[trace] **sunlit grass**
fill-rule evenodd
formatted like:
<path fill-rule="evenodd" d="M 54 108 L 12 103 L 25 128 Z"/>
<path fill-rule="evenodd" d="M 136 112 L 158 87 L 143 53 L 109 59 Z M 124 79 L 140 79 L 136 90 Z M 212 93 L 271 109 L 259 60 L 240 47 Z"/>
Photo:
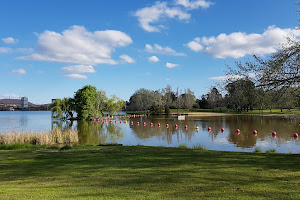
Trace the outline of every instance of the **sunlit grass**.
<path fill-rule="evenodd" d="M 54 153 L 33 152 L 29 150 L 0 151 L 0 199 L 136 199 L 270 199 L 300 199 L 299 187 L 300 181 L 300 172 L 296 166 L 300 166 L 300 155 L 290 154 L 263 154 L 233 152 L 203 151 L 190 149 L 157 147 L 133 146 L 76 146 L 69 149 Z"/>

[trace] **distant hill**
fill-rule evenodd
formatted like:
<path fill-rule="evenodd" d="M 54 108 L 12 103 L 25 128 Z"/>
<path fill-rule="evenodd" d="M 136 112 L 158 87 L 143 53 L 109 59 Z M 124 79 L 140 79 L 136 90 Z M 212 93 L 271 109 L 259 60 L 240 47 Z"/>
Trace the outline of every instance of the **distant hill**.
<path fill-rule="evenodd" d="M 21 100 L 19 99 L 0 99 L 0 104 L 20 104 Z M 28 106 L 32 107 L 30 106 L 37 106 L 35 104 L 28 102 Z"/>

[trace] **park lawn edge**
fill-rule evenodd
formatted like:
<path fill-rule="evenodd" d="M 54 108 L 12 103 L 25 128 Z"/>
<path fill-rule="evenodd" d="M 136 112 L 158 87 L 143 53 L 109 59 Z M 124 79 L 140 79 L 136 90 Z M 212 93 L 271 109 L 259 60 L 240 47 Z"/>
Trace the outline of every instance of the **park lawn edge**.
<path fill-rule="evenodd" d="M 0 150 L 0 199 L 300 199 L 299 187 L 300 183 L 300 173 L 298 169 L 300 158 L 300 154 L 281 154 L 275 153 L 271 154 L 259 153 L 229 152 L 165 147 L 131 146 L 78 146 L 58 152 L 47 153 L 43 152 L 35 152 L 31 150 Z"/>

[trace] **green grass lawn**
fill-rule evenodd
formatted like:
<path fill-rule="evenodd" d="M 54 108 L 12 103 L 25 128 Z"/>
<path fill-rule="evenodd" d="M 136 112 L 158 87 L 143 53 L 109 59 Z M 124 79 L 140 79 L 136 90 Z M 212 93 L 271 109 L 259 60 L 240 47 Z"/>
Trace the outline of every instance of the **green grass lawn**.
<path fill-rule="evenodd" d="M 209 151 L 180 148 L 148 147 L 140 146 L 91 146 L 87 147 L 77 147 L 56 153 L 34 153 L 30 150 L 0 150 L 0 199 L 300 199 L 300 155 L 284 154 L 242 153 Z"/>

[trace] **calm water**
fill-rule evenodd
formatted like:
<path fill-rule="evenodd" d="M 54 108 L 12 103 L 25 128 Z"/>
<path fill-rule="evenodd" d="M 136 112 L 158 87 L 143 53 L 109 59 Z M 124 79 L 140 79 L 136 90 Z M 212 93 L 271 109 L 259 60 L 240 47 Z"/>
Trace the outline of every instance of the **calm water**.
<path fill-rule="evenodd" d="M 124 119 L 114 119 L 113 123 L 107 122 L 71 122 L 63 123 L 51 120 L 51 113 L 46 111 L 20 112 L 12 111 L 14 112 L 0 112 L 0 132 L 6 132 L 14 130 L 24 131 L 25 130 L 50 130 L 54 127 L 67 128 L 71 127 L 79 130 L 80 144 L 94 144 L 116 143 L 126 145 L 139 145 L 176 147 L 185 143 L 188 147 L 201 146 L 212 150 L 252 152 L 256 147 L 260 148 L 264 151 L 270 149 L 276 149 L 276 152 L 289 153 L 300 153 L 300 141 L 293 138 L 293 134 L 296 132 L 300 133 L 300 128 L 299 119 L 275 117 L 245 116 L 205 117 L 192 117 L 188 118 L 184 121 L 179 121 L 175 119 L 160 117 L 146 117 L 130 118 L 126 125 Z M 254 136 L 252 132 L 255 128 L 258 132 L 258 136 Z M 273 138 L 271 132 L 277 131 L 277 137 Z M 241 131 L 239 135 L 235 132 L 238 127 Z M 206 129 L 209 127 L 213 128 L 210 132 Z M 152 121 L 154 127 L 149 127 Z M 225 129 L 224 133 L 221 132 L 221 128 Z M 178 129 L 175 128 L 175 124 L 178 124 Z M 159 122 L 162 127 L 157 127 Z M 146 121 L 146 127 L 142 124 Z M 166 128 L 166 124 L 169 124 L 169 128 Z M 133 125 L 129 124 L 133 120 Z M 183 128 L 187 125 L 188 129 Z M 199 130 L 194 129 L 198 126 Z M 140 121 L 140 125 L 136 124 Z"/>

